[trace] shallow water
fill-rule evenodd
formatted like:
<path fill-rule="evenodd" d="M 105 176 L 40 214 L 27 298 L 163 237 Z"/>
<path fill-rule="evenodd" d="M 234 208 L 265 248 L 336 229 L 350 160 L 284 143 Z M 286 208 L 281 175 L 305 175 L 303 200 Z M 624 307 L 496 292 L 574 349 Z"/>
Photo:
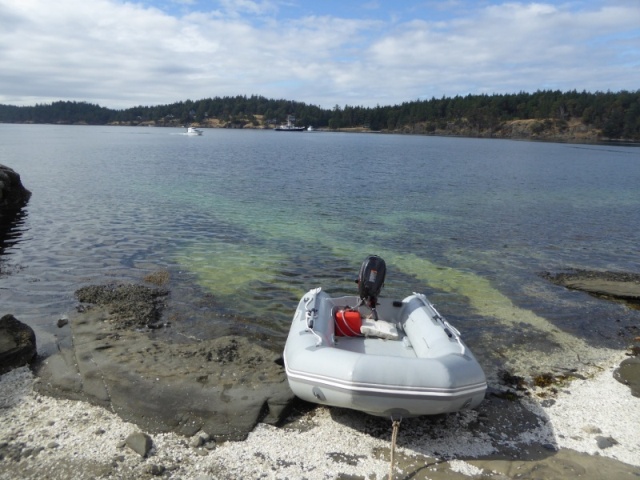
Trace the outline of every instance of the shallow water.
<path fill-rule="evenodd" d="M 457 138 L 320 132 L 286 135 L 265 131 L 206 130 L 202 137 L 186 137 L 179 129 L 34 125 L 0 125 L 0 161 L 20 173 L 33 195 L 10 240 L 2 247 L 0 288 L 3 310 L 53 336 L 55 320 L 74 309 L 73 291 L 86 284 L 110 281 L 139 281 L 149 272 L 165 269 L 171 273 L 173 330 L 197 338 L 242 331 L 281 348 L 299 295 L 319 285 L 331 293 L 354 294 L 354 280 L 361 261 L 369 254 L 380 254 L 389 266 L 383 295 L 401 298 L 415 291 L 426 293 L 446 317 L 461 330 L 473 351 L 487 362 L 500 362 L 515 348 L 545 353 L 555 348 L 618 347 L 638 323 L 640 312 L 548 284 L 536 274 L 541 271 L 577 268 L 640 272 L 637 226 L 640 222 L 640 149 L 631 147 L 558 144 Z"/>

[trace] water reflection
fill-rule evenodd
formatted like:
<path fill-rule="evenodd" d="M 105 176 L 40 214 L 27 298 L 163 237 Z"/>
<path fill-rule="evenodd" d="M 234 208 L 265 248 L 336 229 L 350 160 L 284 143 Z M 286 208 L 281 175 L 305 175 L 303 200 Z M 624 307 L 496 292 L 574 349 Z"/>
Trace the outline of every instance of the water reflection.
<path fill-rule="evenodd" d="M 28 211 L 26 206 L 21 208 L 16 212 L 0 212 L 0 261 L 2 261 L 2 255 L 4 255 L 6 250 L 16 246 L 22 239 L 27 229 L 26 225 L 28 216 Z"/>

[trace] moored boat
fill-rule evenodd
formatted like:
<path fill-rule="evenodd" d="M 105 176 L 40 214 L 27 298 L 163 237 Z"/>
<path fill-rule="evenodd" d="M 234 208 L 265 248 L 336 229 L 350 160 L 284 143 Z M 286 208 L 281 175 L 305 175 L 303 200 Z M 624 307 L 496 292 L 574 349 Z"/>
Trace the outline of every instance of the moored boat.
<path fill-rule="evenodd" d="M 306 131 L 306 127 L 302 126 L 296 126 L 295 123 L 295 116 L 291 115 L 287 115 L 287 123 L 285 124 L 280 125 L 273 130 L 278 131 L 291 131 L 293 132 Z"/>
<path fill-rule="evenodd" d="M 399 301 L 377 297 L 384 281 L 386 266 L 381 257 L 371 256 L 363 263 L 358 280 L 359 296 L 331 297 L 320 288 L 310 290 L 301 299 L 295 312 L 284 350 L 284 360 L 288 382 L 294 394 L 303 400 L 325 405 L 355 409 L 372 415 L 392 417 L 408 417 L 448 413 L 478 406 L 484 397 L 487 386 L 484 372 L 472 353 L 462 340 L 459 331 L 446 321 L 424 295 L 415 293 Z"/>

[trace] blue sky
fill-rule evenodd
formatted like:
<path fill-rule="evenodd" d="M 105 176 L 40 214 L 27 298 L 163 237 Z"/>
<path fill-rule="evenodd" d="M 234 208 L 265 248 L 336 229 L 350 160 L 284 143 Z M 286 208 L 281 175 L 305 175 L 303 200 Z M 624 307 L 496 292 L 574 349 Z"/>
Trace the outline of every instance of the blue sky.
<path fill-rule="evenodd" d="M 0 0 L 0 104 L 25 105 L 63 100 L 86 101 L 113 108 L 163 104 L 217 96 L 254 94 L 300 101 L 328 108 L 338 105 L 391 105 L 422 98 L 475 94 L 531 92 L 541 89 L 612 91 L 640 89 L 640 0 L 495 1 L 485 0 L 395 0 L 323 0 Z"/>

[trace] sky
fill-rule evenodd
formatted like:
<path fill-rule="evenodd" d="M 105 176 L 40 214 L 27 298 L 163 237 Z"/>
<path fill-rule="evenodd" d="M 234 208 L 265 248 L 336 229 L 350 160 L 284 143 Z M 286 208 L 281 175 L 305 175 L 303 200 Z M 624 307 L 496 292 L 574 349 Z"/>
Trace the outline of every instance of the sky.
<path fill-rule="evenodd" d="M 350 106 L 394 105 L 414 100 L 468 95 L 531 92 L 539 90 L 618 91 L 640 89 L 640 0 L 545 0 L 535 1 L 445 0 L 0 0 L 0 104 L 21 105 L 45 104 L 60 100 L 87 102 L 114 109 L 167 104 L 187 100 L 240 95 L 261 95 L 268 98 L 293 100 L 326 108 Z"/>

